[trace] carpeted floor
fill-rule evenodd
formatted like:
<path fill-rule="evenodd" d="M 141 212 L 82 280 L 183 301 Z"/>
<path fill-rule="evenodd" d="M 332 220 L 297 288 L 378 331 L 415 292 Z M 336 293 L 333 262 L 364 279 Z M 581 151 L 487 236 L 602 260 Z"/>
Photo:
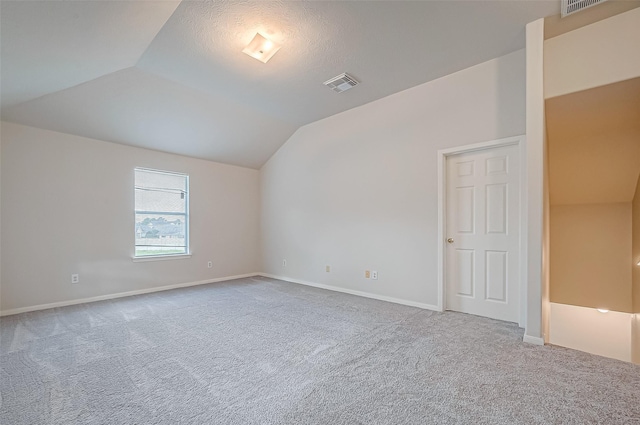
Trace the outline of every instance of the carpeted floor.
<path fill-rule="evenodd" d="M 640 424 L 640 366 L 556 347 L 542 347 L 521 343 L 522 331 L 515 325 L 458 313 L 439 313 L 261 278 L 252 278 L 0 318 L 0 423 L 4 425 L 69 424 L 556 424 Z"/>

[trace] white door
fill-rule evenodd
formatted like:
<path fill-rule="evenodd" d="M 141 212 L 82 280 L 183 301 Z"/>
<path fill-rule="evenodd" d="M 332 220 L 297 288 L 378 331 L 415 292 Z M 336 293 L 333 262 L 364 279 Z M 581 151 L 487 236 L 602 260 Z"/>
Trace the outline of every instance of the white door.
<path fill-rule="evenodd" d="M 453 310 L 518 323 L 519 315 L 519 245 L 520 237 L 519 208 L 520 172 L 519 150 L 517 144 L 449 156 L 446 160 L 446 253 L 445 257 L 446 309 Z"/>

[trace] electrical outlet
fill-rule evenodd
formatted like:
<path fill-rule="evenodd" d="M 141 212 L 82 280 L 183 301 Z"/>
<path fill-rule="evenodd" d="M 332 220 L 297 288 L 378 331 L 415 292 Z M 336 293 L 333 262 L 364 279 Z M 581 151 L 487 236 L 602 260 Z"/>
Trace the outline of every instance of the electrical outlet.
<path fill-rule="evenodd" d="M 366 270 L 365 273 L 365 277 L 366 279 L 370 279 L 371 275 L 370 271 L 368 270 Z"/>
<path fill-rule="evenodd" d="M 212 268 L 213 267 L 213 263 L 212 261 L 208 261 L 207 266 L 208 268 Z"/>
<path fill-rule="evenodd" d="M 325 266 L 325 270 L 328 274 L 331 270 L 331 267 L 328 265 Z"/>
<path fill-rule="evenodd" d="M 73 284 L 75 284 L 79 283 L 79 274 L 72 274 L 71 277 L 71 283 Z"/>
<path fill-rule="evenodd" d="M 377 280 L 378 278 L 378 272 L 376 271 L 372 271 L 372 275 L 371 273 L 372 279 Z"/>
<path fill-rule="evenodd" d="M 287 265 L 287 261 L 288 260 L 284 259 L 282 261 L 282 267 L 286 267 Z"/>

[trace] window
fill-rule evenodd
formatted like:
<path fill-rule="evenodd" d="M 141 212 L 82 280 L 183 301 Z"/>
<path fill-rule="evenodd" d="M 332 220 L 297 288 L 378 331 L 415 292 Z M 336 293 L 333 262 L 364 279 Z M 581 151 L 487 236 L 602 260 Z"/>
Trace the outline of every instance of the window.
<path fill-rule="evenodd" d="M 135 168 L 135 257 L 141 257 L 189 254 L 188 235 L 188 175 L 177 173 L 139 168 Z"/>

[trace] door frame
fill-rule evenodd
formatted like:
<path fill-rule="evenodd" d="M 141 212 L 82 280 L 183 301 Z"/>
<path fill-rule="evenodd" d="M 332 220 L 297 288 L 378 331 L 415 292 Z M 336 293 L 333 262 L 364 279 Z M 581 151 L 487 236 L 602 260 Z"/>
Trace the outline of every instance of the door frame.
<path fill-rule="evenodd" d="M 477 151 L 510 146 L 517 146 L 520 160 L 519 199 L 520 209 L 519 213 L 520 219 L 519 263 L 520 291 L 519 310 L 518 314 L 520 327 L 526 327 L 528 254 L 527 235 L 527 211 L 526 182 L 527 174 L 526 149 L 525 145 L 526 139 L 524 135 L 520 135 L 501 139 L 438 150 L 437 154 L 438 190 L 438 301 L 437 306 L 440 312 L 446 310 L 446 278 L 445 274 L 446 266 L 446 243 L 445 239 L 446 231 L 446 208 L 447 204 L 446 193 L 447 182 L 446 173 L 446 161 L 449 156 Z"/>

